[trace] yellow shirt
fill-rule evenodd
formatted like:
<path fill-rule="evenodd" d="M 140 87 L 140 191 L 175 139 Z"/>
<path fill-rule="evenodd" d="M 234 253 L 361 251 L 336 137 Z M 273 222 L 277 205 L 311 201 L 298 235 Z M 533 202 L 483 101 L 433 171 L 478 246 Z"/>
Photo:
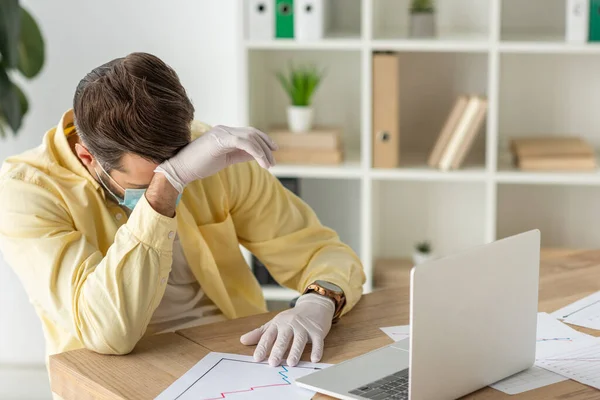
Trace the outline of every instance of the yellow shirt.
<path fill-rule="evenodd" d="M 301 291 L 318 278 L 341 286 L 347 297 L 346 313 L 360 298 L 365 277 L 359 260 L 349 247 L 341 243 L 335 232 L 321 225 L 313 211 L 301 200 L 289 192 L 269 173 L 253 162 L 234 165 L 210 177 L 187 185 L 173 219 L 156 213 L 143 196 L 129 218 L 120 207 L 106 198 L 103 190 L 72 152 L 64 132 L 73 122 L 72 110 L 63 115 L 58 127 L 47 132 L 40 147 L 6 160 L 0 171 L 0 250 L 8 263 L 18 274 L 42 322 L 48 355 L 83 347 L 102 353 L 123 354 L 129 353 L 144 334 L 154 312 L 161 301 L 172 265 L 174 238 L 178 234 L 189 267 L 206 295 L 228 319 L 264 312 L 266 308 L 261 289 L 239 250 L 240 243 L 265 263 L 276 280 L 286 287 Z M 207 130 L 207 125 L 194 123 L 195 135 Z"/>

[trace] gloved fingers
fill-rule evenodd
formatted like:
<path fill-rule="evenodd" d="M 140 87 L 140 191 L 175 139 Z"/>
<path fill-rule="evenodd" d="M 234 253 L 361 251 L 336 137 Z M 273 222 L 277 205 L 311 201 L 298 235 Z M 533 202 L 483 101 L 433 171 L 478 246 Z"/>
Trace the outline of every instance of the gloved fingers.
<path fill-rule="evenodd" d="M 286 325 L 279 328 L 277 334 L 277 339 L 274 345 L 269 358 L 269 364 L 272 366 L 279 366 L 285 354 L 289 347 L 291 341 L 294 335 L 294 331 L 290 325 Z"/>
<path fill-rule="evenodd" d="M 320 361 L 323 355 L 324 347 L 324 337 L 320 334 L 310 334 L 310 338 L 312 343 L 311 362 L 316 363 Z"/>
<path fill-rule="evenodd" d="M 274 151 L 278 150 L 279 146 L 265 133 L 255 128 L 251 128 L 267 145 L 272 151 Z"/>
<path fill-rule="evenodd" d="M 308 332 L 303 328 L 297 329 L 294 333 L 294 337 L 293 341 L 287 360 L 287 364 L 292 367 L 297 365 L 308 342 Z"/>
<path fill-rule="evenodd" d="M 227 162 L 226 160 L 227 165 L 231 165 L 244 162 L 251 161 L 252 161 L 256 159 L 251 155 L 242 150 L 235 150 L 232 152 L 227 154 L 226 157 Z"/>
<path fill-rule="evenodd" d="M 272 323 L 265 331 L 262 335 L 256 348 L 254 354 L 254 359 L 256 362 L 260 362 L 264 360 L 269 353 L 277 337 L 277 327 Z"/>
<path fill-rule="evenodd" d="M 275 166 L 275 160 L 271 150 L 268 144 L 261 136 L 257 135 L 256 138 L 257 143 L 260 145 L 264 152 L 267 156 L 267 158 L 271 166 Z"/>
<path fill-rule="evenodd" d="M 240 337 L 240 342 L 245 345 L 249 346 L 250 345 L 256 345 L 265 331 L 267 329 L 268 325 L 264 325 L 251 331 L 245 334 Z"/>
<path fill-rule="evenodd" d="M 232 143 L 235 148 L 242 150 L 251 155 L 261 166 L 266 169 L 270 167 L 267 156 L 264 151 L 262 147 L 257 143 L 258 138 L 245 138 L 235 137 L 232 139 Z"/>

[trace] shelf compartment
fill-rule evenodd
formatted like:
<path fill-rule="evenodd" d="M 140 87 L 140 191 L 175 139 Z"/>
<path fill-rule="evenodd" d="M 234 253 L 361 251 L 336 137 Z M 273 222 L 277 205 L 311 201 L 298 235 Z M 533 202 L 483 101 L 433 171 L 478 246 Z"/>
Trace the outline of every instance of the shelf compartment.
<path fill-rule="evenodd" d="M 600 148 L 600 138 L 595 117 L 600 103 L 600 82 L 597 78 L 597 72 L 600 68 L 600 55 L 573 55 L 566 57 L 554 54 L 507 54 L 501 56 L 501 81 L 499 93 L 499 163 L 500 179 L 513 179 L 546 180 L 556 178 L 562 182 L 567 182 L 570 176 L 585 176 L 582 181 L 596 180 L 595 173 L 585 172 L 527 173 L 523 175 L 511 165 L 509 153 L 510 139 L 529 136 L 533 137 L 550 136 L 573 136 L 580 137 L 587 141 L 596 149 Z"/>
<path fill-rule="evenodd" d="M 487 42 L 489 37 L 490 5 L 488 1 L 474 0 L 457 0 L 453 1 L 436 1 L 436 14 L 437 36 L 432 40 L 438 40 L 444 42 L 461 41 L 476 42 Z M 410 20 L 409 16 L 410 0 L 373 0 L 373 35 L 375 39 L 413 39 L 408 38 Z"/>
<path fill-rule="evenodd" d="M 290 65 L 304 65 L 313 64 L 326 71 L 323 79 L 313 99 L 315 126 L 332 127 L 341 127 L 345 162 L 337 166 L 312 166 L 312 170 L 329 171 L 334 169 L 351 170 L 360 158 L 361 94 L 362 81 L 361 66 L 361 52 L 341 50 L 328 52 L 300 50 L 254 50 L 249 53 L 249 124 L 268 133 L 271 130 L 287 126 L 287 109 L 290 101 L 276 77 L 274 72 L 288 69 Z M 289 169 L 299 171 L 304 169 L 294 164 L 279 164 L 274 171 Z"/>
<path fill-rule="evenodd" d="M 487 95 L 488 81 L 488 54 L 458 53 L 425 53 L 400 53 L 400 168 L 404 167 L 421 169 L 426 168 L 428 158 L 458 97 L 463 94 L 472 94 Z M 470 171 L 480 171 L 485 164 L 486 126 L 479 133 L 465 161 L 465 168 Z"/>
<path fill-rule="evenodd" d="M 431 241 L 436 255 L 441 256 L 485 242 L 485 204 L 486 188 L 484 183 L 468 182 L 407 182 L 373 181 L 373 252 L 374 260 L 385 259 L 410 258 L 416 243 L 425 240 Z"/>
<path fill-rule="evenodd" d="M 501 40 L 511 42 L 524 42 L 539 41 L 546 42 L 565 43 L 566 0 L 501 0 Z"/>
<path fill-rule="evenodd" d="M 541 233 L 542 247 L 583 248 L 596 248 L 600 240 L 600 224 L 590 223 L 590 218 L 600 203 L 600 187 L 581 186 L 529 185 L 501 184 L 498 188 L 498 208 L 497 237 L 502 238 L 533 229 L 540 229 Z"/>

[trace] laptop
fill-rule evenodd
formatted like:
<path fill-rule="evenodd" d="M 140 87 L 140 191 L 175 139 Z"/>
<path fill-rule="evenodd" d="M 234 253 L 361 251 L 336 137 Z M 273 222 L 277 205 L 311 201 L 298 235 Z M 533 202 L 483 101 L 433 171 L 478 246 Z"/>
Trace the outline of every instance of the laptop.
<path fill-rule="evenodd" d="M 411 269 L 410 304 L 410 337 L 387 346 L 296 380 L 298 386 L 342 399 L 390 399 L 435 400 L 456 399 L 533 366 L 535 358 L 540 247 L 540 234 L 537 229 L 485 245 L 451 256 L 430 261 Z"/>

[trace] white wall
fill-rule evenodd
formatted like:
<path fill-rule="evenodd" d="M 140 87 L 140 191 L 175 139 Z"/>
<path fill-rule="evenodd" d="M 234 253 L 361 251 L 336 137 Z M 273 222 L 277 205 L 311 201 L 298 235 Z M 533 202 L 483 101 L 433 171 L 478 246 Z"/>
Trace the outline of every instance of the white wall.
<path fill-rule="evenodd" d="M 63 112 L 71 107 L 73 92 L 79 80 L 93 68 L 109 60 L 134 51 L 146 51 L 158 55 L 177 71 L 196 108 L 196 117 L 209 123 L 238 124 L 241 118 L 237 98 L 239 80 L 238 69 L 239 47 L 236 0 L 181 0 L 174 2 L 159 0 L 104 0 L 100 2 L 64 0 L 59 3 L 43 0 L 21 0 L 22 4 L 34 15 L 41 27 L 46 41 L 47 61 L 42 74 L 24 87 L 31 104 L 30 112 L 17 139 L 0 140 L 0 162 L 10 155 L 39 144 L 44 132 L 57 124 Z M 44 350 L 40 328 L 18 280 L 10 269 L 0 261 L 0 365 L 15 364 L 27 365 L 43 363 Z"/>

